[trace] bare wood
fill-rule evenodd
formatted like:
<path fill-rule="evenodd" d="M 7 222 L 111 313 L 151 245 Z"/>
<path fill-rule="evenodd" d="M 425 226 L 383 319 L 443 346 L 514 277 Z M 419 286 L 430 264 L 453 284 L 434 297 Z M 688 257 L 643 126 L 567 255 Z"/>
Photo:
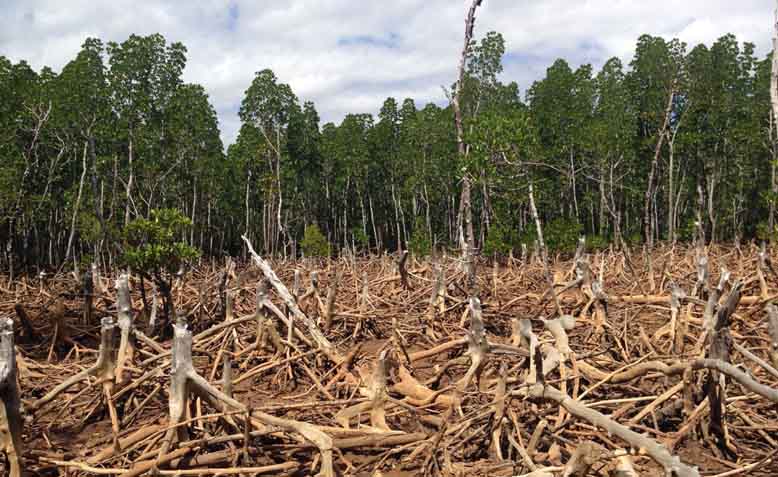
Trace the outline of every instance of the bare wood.
<path fill-rule="evenodd" d="M 480 376 L 484 366 L 490 347 L 486 337 L 482 316 L 480 300 L 474 297 L 470 297 L 470 328 L 468 334 L 468 349 L 467 353 L 471 360 L 471 366 L 457 385 L 457 389 L 461 392 L 465 391 L 474 377 L 480 385 Z"/>
<path fill-rule="evenodd" d="M 332 280 L 329 286 L 326 301 L 326 306 L 323 324 L 324 331 L 328 331 L 331 327 L 335 315 L 334 308 L 341 276 L 340 272 L 336 270 L 334 273 Z"/>
<path fill-rule="evenodd" d="M 130 296 L 128 275 L 124 273 L 119 276 L 116 283 L 117 297 L 117 323 L 120 330 L 120 340 L 116 364 L 116 372 L 117 382 L 121 384 L 126 383 L 130 378 L 129 373 L 126 373 L 126 367 L 132 364 L 135 351 L 135 336 L 132 332 L 133 328 L 132 308 Z"/>
<path fill-rule="evenodd" d="M 13 326 L 13 320 L 7 317 L 0 320 L 0 402 L 0 448 L 6 456 L 8 467 L 9 477 L 21 477 L 25 471 L 22 462 L 22 434 L 23 422 L 21 417 L 19 392 L 17 382 L 17 370 L 14 343 Z"/>
<path fill-rule="evenodd" d="M 542 231 L 542 227 L 535 204 L 532 182 L 529 185 L 529 191 L 530 211 L 535 224 L 544 272 L 549 287 L 549 291 L 552 296 L 558 316 L 562 316 L 563 313 L 559 299 L 554 289 L 554 281 L 551 275 L 548 264 L 548 257 Z"/>
<path fill-rule="evenodd" d="M 700 477 L 697 469 L 682 463 L 678 457 L 671 454 L 666 448 L 655 441 L 635 432 L 593 409 L 571 398 L 554 387 L 547 385 L 535 385 L 530 388 L 530 396 L 555 402 L 566 409 L 570 414 L 584 420 L 605 430 L 610 434 L 617 436 L 635 448 L 644 450 L 651 458 L 664 468 L 668 475 L 674 475 L 678 477 Z"/>
<path fill-rule="evenodd" d="M 460 159 L 464 159 L 467 153 L 467 149 L 464 141 L 463 118 L 460 104 L 464 85 L 466 61 L 469 54 L 474 27 L 476 10 L 482 4 L 482 0 L 473 0 L 467 14 L 465 21 L 465 32 L 463 46 L 460 57 L 457 82 L 452 101 L 454 111 L 456 130 L 457 148 Z M 471 180 L 466 171 L 462 181 L 459 216 L 459 239 L 462 250 L 462 257 L 464 264 L 468 271 L 468 276 L 472 276 L 470 271 L 474 269 L 474 237 L 472 221 L 471 198 Z"/>
<path fill-rule="evenodd" d="M 770 356 L 774 367 L 778 368 L 778 309 L 772 303 L 764 307 L 768 315 L 768 328 L 770 339 Z"/>
<path fill-rule="evenodd" d="M 774 121 L 778 121 L 778 1 L 777 3 L 774 18 L 774 24 L 772 41 L 773 51 L 772 55 L 771 74 L 770 89 L 771 105 Z"/>
<path fill-rule="evenodd" d="M 192 365 L 191 354 L 192 336 L 181 314 L 174 326 L 174 344 L 171 374 L 171 424 L 177 424 L 182 421 L 188 394 L 193 393 L 223 412 L 228 407 L 250 415 L 261 426 L 268 425 L 297 433 L 320 449 L 321 461 L 321 477 L 334 477 L 332 461 L 332 439 L 316 426 L 306 423 L 277 417 L 257 410 L 251 411 L 244 405 L 213 386 L 198 374 Z M 184 430 L 177 427 L 170 427 L 159 453 L 158 461 L 166 455 L 176 433 Z"/>
<path fill-rule="evenodd" d="M 82 292 L 84 300 L 82 320 L 82 324 L 87 325 L 92 323 L 93 309 L 94 287 L 92 274 L 87 271 L 83 275 Z"/>
<path fill-rule="evenodd" d="M 276 291 L 283 300 L 296 319 L 305 324 L 311 336 L 321 349 L 331 360 L 337 364 L 343 361 L 343 357 L 321 331 L 316 323 L 301 311 L 296 302 L 284 284 L 278 278 L 268 263 L 264 260 L 254 251 L 253 247 L 248 238 L 244 234 L 243 238 L 254 261 L 260 268 L 265 276 Z"/>
<path fill-rule="evenodd" d="M 113 342 L 116 323 L 109 317 L 102 319 L 101 334 L 101 343 L 97 361 L 93 366 L 69 378 L 57 386 L 44 396 L 30 404 L 29 409 L 36 411 L 46 404 L 50 402 L 67 389 L 91 376 L 107 375 L 109 370 L 112 374 L 115 364 L 114 357 L 112 356 L 114 347 Z"/>
<path fill-rule="evenodd" d="M 565 466 L 563 473 L 563 477 L 586 477 L 593 466 L 604 459 L 606 455 L 606 450 L 601 446 L 590 441 L 586 441 L 577 446 L 571 458 Z"/>
<path fill-rule="evenodd" d="M 776 378 L 778 378 L 778 370 L 757 356 L 752 353 L 746 348 L 742 345 L 736 342 L 733 342 L 732 347 L 737 351 L 746 358 L 752 361 L 760 366 L 771 375 Z"/>
<path fill-rule="evenodd" d="M 408 250 L 403 250 L 400 255 L 399 259 L 397 261 L 398 270 L 401 282 L 401 286 L 405 289 L 409 289 L 408 273 L 407 268 L 407 259 L 409 255 Z"/>
<path fill-rule="evenodd" d="M 158 432 L 165 429 L 166 426 L 160 424 L 154 425 L 144 426 L 125 437 L 119 440 L 120 448 L 125 449 L 132 445 L 137 443 Z M 91 465 L 99 463 L 113 456 L 117 449 L 112 445 L 105 448 L 93 456 L 87 459 L 87 463 Z"/>
<path fill-rule="evenodd" d="M 662 147 L 670 121 L 672 111 L 673 101 L 675 96 L 677 84 L 677 78 L 673 78 L 669 91 L 667 105 L 664 114 L 664 118 L 662 126 L 658 132 L 657 142 L 649 171 L 648 181 L 645 194 L 644 203 L 644 237 L 648 245 L 649 253 L 653 247 L 653 232 L 651 228 L 651 219 L 650 206 L 654 190 L 654 180 L 661 153 Z"/>

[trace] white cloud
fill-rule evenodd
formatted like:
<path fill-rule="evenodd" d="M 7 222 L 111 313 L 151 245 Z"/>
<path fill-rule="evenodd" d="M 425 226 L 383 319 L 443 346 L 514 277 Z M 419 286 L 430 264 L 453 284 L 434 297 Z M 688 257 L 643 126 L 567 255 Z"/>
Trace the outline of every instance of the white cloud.
<path fill-rule="evenodd" d="M 339 121 L 346 112 L 377 112 L 386 96 L 415 98 L 420 108 L 427 101 L 445 101 L 441 86 L 452 84 L 462 43 L 465 11 L 470 1 L 432 0 L 405 0 L 362 2 L 343 0 L 290 0 L 286 2 L 209 0 L 196 2 L 116 0 L 112 2 L 37 0 L 0 0 L 0 53 L 14 60 L 27 59 L 36 69 L 48 64 L 58 70 L 75 55 L 86 35 L 119 42 L 132 33 L 145 34 L 160 32 L 170 41 L 181 41 L 188 47 L 188 62 L 184 80 L 204 84 L 219 115 L 225 143 L 233 141 L 239 126 L 236 110 L 256 71 L 270 67 L 282 81 L 289 83 L 302 100 L 313 100 L 324 121 Z M 524 92 L 557 57 L 566 57 L 574 67 L 588 61 L 599 67 L 609 57 L 618 56 L 628 63 L 638 36 L 645 33 L 679 38 L 691 44 L 710 43 L 728 31 L 736 34 L 739 40 L 756 43 L 759 56 L 769 52 L 773 4 L 771 0 L 575 0 L 485 0 L 477 18 L 476 35 L 495 29 L 504 34 L 512 60 L 506 64 L 505 80 L 516 80 Z"/>

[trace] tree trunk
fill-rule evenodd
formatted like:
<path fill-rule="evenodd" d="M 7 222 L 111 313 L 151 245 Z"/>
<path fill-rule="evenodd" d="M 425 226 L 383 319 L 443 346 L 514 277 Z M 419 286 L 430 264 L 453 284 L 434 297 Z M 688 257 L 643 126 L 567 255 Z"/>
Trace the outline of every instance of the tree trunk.
<path fill-rule="evenodd" d="M 463 134 L 463 121 L 460 103 L 464 80 L 466 62 L 473 33 L 476 9 L 481 5 L 482 0 L 473 0 L 468 12 L 465 22 L 465 33 L 463 46 L 460 57 L 457 83 L 452 102 L 454 111 L 456 128 L 458 153 L 461 161 L 465 158 L 466 150 Z M 474 246 L 470 200 L 470 180 L 466 171 L 463 178 L 460 212 L 459 229 L 460 245 L 464 262 L 469 263 Z M 467 238 L 465 242 L 464 233 L 465 224 L 467 224 Z"/>
<path fill-rule="evenodd" d="M 131 127 L 130 129 L 129 136 L 128 153 L 129 175 L 126 187 L 125 221 L 124 222 L 125 226 L 129 223 L 130 219 L 130 215 L 131 193 L 134 179 L 133 168 L 133 135 Z"/>
<path fill-rule="evenodd" d="M 671 86 L 665 111 L 663 123 L 658 135 L 657 144 L 655 148 L 653 160 L 651 164 L 644 200 L 644 214 L 643 218 L 644 226 L 644 236 L 650 250 L 653 246 L 653 233 L 651 223 L 651 201 L 654 194 L 654 179 L 667 129 L 669 125 L 670 118 L 677 82 L 675 78 Z"/>
<path fill-rule="evenodd" d="M 192 223 L 190 227 L 190 239 L 189 241 L 191 246 L 194 246 L 195 228 L 195 224 L 196 216 L 195 212 L 197 207 L 197 179 L 196 176 L 193 185 L 193 195 L 191 215 L 191 221 Z"/>
<path fill-rule="evenodd" d="M 247 172 L 245 199 L 244 205 L 245 209 L 245 229 L 244 236 L 252 237 L 249 226 L 250 222 L 249 196 L 250 192 L 251 174 L 250 168 Z M 243 258 L 246 259 L 246 249 L 244 246 L 244 254 Z"/>
<path fill-rule="evenodd" d="M 773 159 L 771 162 L 771 188 L 773 195 L 770 205 L 769 221 L 770 225 L 770 233 L 773 233 L 775 222 L 775 198 L 778 193 L 778 183 L 776 180 L 776 153 L 778 133 L 778 0 L 776 4 L 774 27 L 772 41 L 773 47 L 770 89 L 772 115 L 771 126 L 771 149 L 773 152 Z"/>
<path fill-rule="evenodd" d="M 82 160 L 82 173 L 80 179 L 78 192 L 71 220 L 71 229 L 68 241 L 64 261 L 63 259 L 63 264 L 67 262 L 70 256 L 76 229 L 76 222 L 81 200 L 87 169 L 87 149 L 88 143 L 85 142 Z M 96 261 L 98 257 L 94 257 Z"/>

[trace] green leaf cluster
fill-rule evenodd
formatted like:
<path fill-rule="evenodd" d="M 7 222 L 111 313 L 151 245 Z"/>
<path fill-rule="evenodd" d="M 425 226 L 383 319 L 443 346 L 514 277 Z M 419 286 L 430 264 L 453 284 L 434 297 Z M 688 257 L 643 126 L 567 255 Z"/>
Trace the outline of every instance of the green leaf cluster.
<path fill-rule="evenodd" d="M 191 220 L 184 216 L 180 211 L 173 209 L 151 210 L 151 219 L 139 218 L 134 220 L 125 227 L 123 233 L 126 244 L 122 259 L 125 264 L 137 272 L 150 276 L 159 277 L 162 273 L 173 274 L 177 272 L 183 267 L 199 257 L 200 253 L 197 249 L 180 240 L 181 233 L 191 226 Z"/>
<path fill-rule="evenodd" d="M 331 248 L 330 244 L 320 229 L 317 224 L 311 224 L 306 227 L 305 228 L 303 240 L 299 243 L 305 257 L 329 257 L 331 253 Z"/>

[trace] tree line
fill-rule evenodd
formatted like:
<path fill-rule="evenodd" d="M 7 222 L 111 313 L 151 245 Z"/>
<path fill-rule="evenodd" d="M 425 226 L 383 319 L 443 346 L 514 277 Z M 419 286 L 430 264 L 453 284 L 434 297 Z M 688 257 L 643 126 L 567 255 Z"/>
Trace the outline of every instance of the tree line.
<path fill-rule="evenodd" d="M 239 137 L 224 150 L 215 113 L 203 86 L 183 82 L 187 48 L 158 35 L 131 36 L 121 43 L 87 39 L 74 59 L 57 72 L 0 57 L 0 240 L 5 268 L 52 267 L 65 263 L 98 261 L 111 266 L 126 242 L 126 227 L 137 218 L 152 219 L 154 209 L 178 209 L 192 224 L 178 238 L 207 255 L 244 254 L 241 236 L 245 234 L 263 254 L 298 257 L 319 232 L 333 253 L 410 249 L 419 255 L 440 247 L 457 247 L 464 212 L 459 194 L 465 181 L 470 189 L 475 248 L 485 255 L 507 252 L 534 241 L 527 191 L 531 182 L 550 248 L 569 249 L 582 233 L 595 245 L 688 240 L 699 223 L 709 241 L 764 239 L 775 234 L 775 206 L 778 196 L 776 123 L 770 108 L 771 60 L 755 56 L 755 46 L 727 33 L 710 46 L 694 46 L 649 35 L 640 36 L 629 65 L 612 57 L 597 71 L 588 63 L 575 68 L 560 58 L 522 95 L 516 83 L 503 81 L 504 38 L 492 31 L 467 47 L 460 95 L 461 151 L 452 107 L 386 98 L 377 116 L 360 113 L 346 115 L 339 124 L 322 124 L 314 103 L 302 100 L 269 69 L 258 71 L 241 101 Z"/>

